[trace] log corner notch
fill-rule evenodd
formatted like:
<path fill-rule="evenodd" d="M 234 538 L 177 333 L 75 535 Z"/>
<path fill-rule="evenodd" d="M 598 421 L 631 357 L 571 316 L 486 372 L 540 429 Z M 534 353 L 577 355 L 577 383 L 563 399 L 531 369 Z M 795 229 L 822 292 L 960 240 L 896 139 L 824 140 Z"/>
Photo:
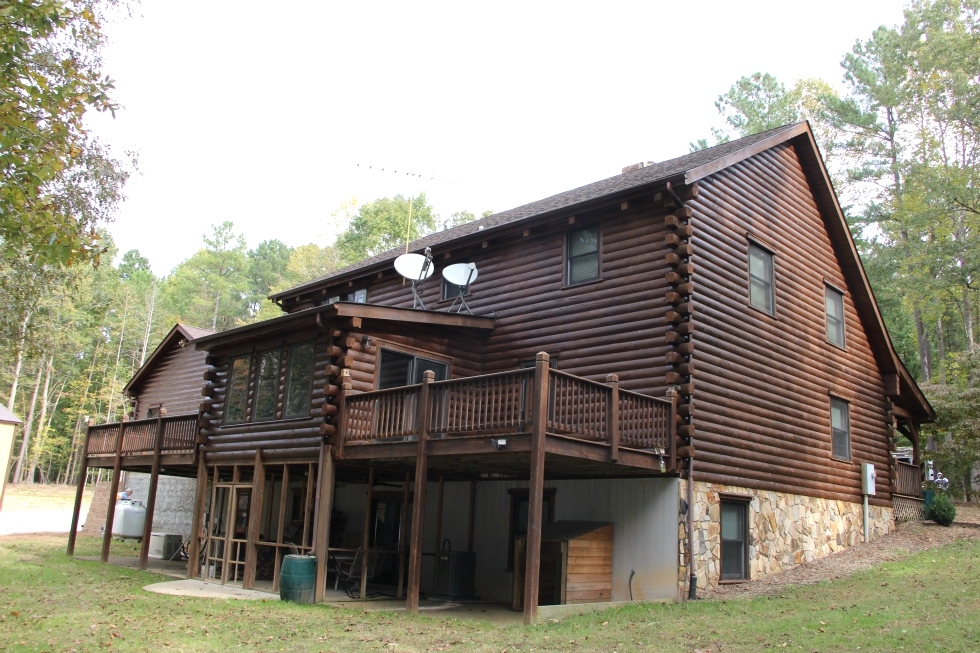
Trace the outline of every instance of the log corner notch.
<path fill-rule="evenodd" d="M 669 287 L 664 298 L 668 306 L 665 316 L 668 327 L 666 338 L 669 348 L 665 356 L 666 362 L 670 367 L 665 379 L 667 387 L 676 389 L 676 409 L 674 418 L 677 437 L 674 446 L 675 456 L 671 456 L 672 468 L 676 468 L 680 458 L 694 458 L 693 438 L 694 432 L 692 396 L 694 388 L 693 292 L 694 250 L 692 239 L 694 233 L 693 212 L 686 202 L 698 196 L 698 185 L 673 187 L 671 182 L 667 182 L 665 191 L 660 194 L 665 209 L 666 279 Z"/>
<path fill-rule="evenodd" d="M 341 389 L 344 383 L 350 381 L 349 364 L 352 350 L 360 351 L 360 342 L 347 331 L 336 329 L 331 329 L 326 332 L 328 339 L 325 359 L 316 361 L 323 366 L 314 377 L 322 379 L 323 386 L 320 412 L 323 418 L 323 422 L 320 427 L 320 434 L 324 439 L 325 444 L 338 446 L 337 437 L 341 408 Z"/>

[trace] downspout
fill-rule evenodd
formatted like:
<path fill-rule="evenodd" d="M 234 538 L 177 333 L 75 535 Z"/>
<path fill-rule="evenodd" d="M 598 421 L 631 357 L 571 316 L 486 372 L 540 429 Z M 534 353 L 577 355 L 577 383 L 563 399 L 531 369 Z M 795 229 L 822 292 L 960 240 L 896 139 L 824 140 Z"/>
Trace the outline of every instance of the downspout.
<path fill-rule="evenodd" d="M 688 600 L 697 600 L 697 579 L 694 566 L 693 514 L 694 498 L 693 480 L 694 462 L 693 454 L 688 460 L 688 472 L 687 495 L 688 506 L 687 515 L 688 561 L 689 579 L 689 585 Z M 693 445 L 693 436 L 690 443 Z"/>

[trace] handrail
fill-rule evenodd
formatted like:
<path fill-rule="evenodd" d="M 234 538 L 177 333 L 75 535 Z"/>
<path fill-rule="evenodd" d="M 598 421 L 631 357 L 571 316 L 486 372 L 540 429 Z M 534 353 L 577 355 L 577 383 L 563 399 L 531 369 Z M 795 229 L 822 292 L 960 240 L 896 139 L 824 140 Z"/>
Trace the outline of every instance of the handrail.
<path fill-rule="evenodd" d="M 86 448 L 86 455 L 110 455 L 115 454 L 116 435 L 123 429 L 121 453 L 125 455 L 152 454 L 159 430 L 162 426 L 161 452 L 166 453 L 193 450 L 197 431 L 197 413 L 95 425 L 89 427 Z"/>
<path fill-rule="evenodd" d="M 917 498 L 922 498 L 922 475 L 920 466 L 902 461 L 896 460 L 897 482 L 896 494 Z"/>

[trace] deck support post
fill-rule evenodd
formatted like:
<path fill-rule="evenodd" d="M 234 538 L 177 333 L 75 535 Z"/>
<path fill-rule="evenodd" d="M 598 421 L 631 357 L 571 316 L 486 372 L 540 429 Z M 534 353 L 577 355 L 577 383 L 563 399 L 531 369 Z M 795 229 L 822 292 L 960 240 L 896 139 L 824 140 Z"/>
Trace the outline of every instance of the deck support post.
<path fill-rule="evenodd" d="M 427 442 L 429 434 L 431 411 L 430 399 L 431 391 L 431 384 L 434 380 L 434 372 L 429 370 L 424 372 L 420 401 L 420 419 L 417 448 L 411 541 L 410 549 L 408 587 L 406 605 L 407 612 L 418 614 L 420 587 L 421 565 L 424 525 L 424 511 L 427 477 Z"/>
<path fill-rule="evenodd" d="M 206 527 L 202 524 L 207 488 L 207 469 L 203 448 L 202 446 L 198 455 L 197 470 L 197 483 L 191 529 L 191 535 L 188 556 L 187 578 L 197 578 L 200 574 L 201 540 L 202 532 L 206 533 Z"/>
<path fill-rule="evenodd" d="M 613 463 L 618 463 L 620 434 L 619 403 L 619 378 L 617 374 L 608 374 L 606 377 L 606 384 L 611 387 L 610 404 L 607 411 L 607 431 L 609 439 L 610 448 L 609 453 L 609 461 Z"/>
<path fill-rule="evenodd" d="M 140 570 L 146 570 L 156 501 L 162 444 L 164 429 L 163 416 L 158 414 L 151 470 L 150 486 L 148 492 L 143 534 L 143 538 L 140 556 Z"/>
<path fill-rule="evenodd" d="M 444 477 L 440 475 L 438 480 L 437 503 L 436 527 L 435 540 L 437 550 L 441 549 L 442 533 L 443 508 L 444 504 Z"/>
<path fill-rule="evenodd" d="M 405 567 L 405 544 L 402 538 L 408 521 L 409 487 L 411 480 L 410 472 L 406 472 L 404 480 L 403 492 L 400 517 L 400 522 L 398 548 L 398 576 L 396 598 L 401 599 L 404 595 Z"/>
<path fill-rule="evenodd" d="M 361 550 L 363 554 L 361 558 L 361 566 L 360 599 L 365 599 L 367 595 L 368 569 L 369 557 L 369 544 L 371 525 L 371 516 L 375 470 L 372 466 L 369 471 L 365 503 L 365 509 L 362 536 Z"/>
<path fill-rule="evenodd" d="M 257 560 L 257 545 L 261 521 L 263 499 L 265 484 L 265 472 L 261 449 L 257 449 L 254 462 L 248 524 L 246 532 L 246 544 L 245 567 L 242 580 L 242 589 L 253 589 L 255 581 Z"/>
<path fill-rule="evenodd" d="M 115 456 L 112 480 L 111 479 L 105 528 L 101 553 L 101 561 L 104 563 L 108 561 L 112 534 L 112 530 L 114 518 L 114 509 L 119 489 L 121 469 L 121 456 L 124 433 L 126 422 L 120 422 L 115 445 Z"/>
<path fill-rule="evenodd" d="M 543 496 L 545 453 L 545 443 L 548 417 L 549 355 L 543 351 L 536 355 L 534 379 L 532 431 L 531 436 L 530 472 L 525 577 L 523 624 L 532 624 L 536 621 L 539 595 L 540 556 L 543 515 Z"/>
<path fill-rule="evenodd" d="M 78 479 L 71 525 L 68 540 L 66 555 L 73 556 L 76 541 L 78 525 L 82 500 L 87 478 L 88 466 L 88 448 L 90 432 L 90 427 L 86 424 L 86 434 L 83 443 L 82 453 Z"/>
<path fill-rule="evenodd" d="M 317 559 L 314 599 L 317 604 L 323 602 L 329 561 L 330 524 L 333 510 L 335 472 L 332 447 L 324 441 L 321 445 L 318 480 L 318 490 L 315 509 L 315 530 L 314 549 Z"/>

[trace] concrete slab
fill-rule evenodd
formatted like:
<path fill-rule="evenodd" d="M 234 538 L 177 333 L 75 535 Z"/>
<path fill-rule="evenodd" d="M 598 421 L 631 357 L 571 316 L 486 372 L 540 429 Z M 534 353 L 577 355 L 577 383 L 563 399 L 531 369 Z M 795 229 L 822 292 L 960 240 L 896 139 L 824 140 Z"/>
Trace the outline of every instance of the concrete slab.
<path fill-rule="evenodd" d="M 235 585 L 222 585 L 218 583 L 196 579 L 185 579 L 152 584 L 144 586 L 144 590 L 161 594 L 233 600 L 245 600 L 278 601 L 280 596 L 272 593 L 254 590 L 247 590 Z"/>

